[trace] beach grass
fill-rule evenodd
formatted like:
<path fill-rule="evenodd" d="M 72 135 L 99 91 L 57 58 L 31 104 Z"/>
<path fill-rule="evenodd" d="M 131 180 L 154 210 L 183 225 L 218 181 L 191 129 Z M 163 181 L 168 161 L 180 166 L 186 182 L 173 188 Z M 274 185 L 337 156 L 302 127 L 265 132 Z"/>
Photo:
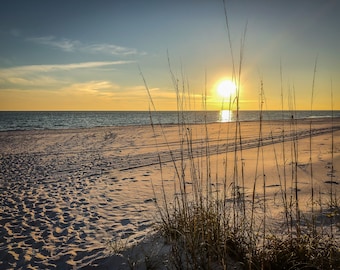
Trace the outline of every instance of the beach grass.
<path fill-rule="evenodd" d="M 222 107 L 233 111 L 236 116 L 236 122 L 228 126 L 227 132 L 218 135 L 218 148 L 211 142 L 208 122 L 199 132 L 192 123 L 185 123 L 185 109 L 191 107 L 190 90 L 185 82 L 175 77 L 170 64 L 170 72 L 177 96 L 178 108 L 178 135 L 181 142 L 180 156 L 173 157 L 170 144 L 168 150 L 171 156 L 175 175 L 174 194 L 169 194 L 162 183 L 162 194 L 157 201 L 157 207 L 159 214 L 159 230 L 171 246 L 170 258 L 172 267 L 178 269 L 340 269 L 340 248 L 339 241 L 334 232 L 339 229 L 339 202 L 332 176 L 334 172 L 333 162 L 334 152 L 334 139 L 332 130 L 331 154 L 333 159 L 329 162 L 330 190 L 325 193 L 317 190 L 314 179 L 313 144 L 314 137 L 313 120 L 309 121 L 309 160 L 300 160 L 300 144 L 299 121 L 296 117 L 296 103 L 294 90 L 288 89 L 288 106 L 291 113 L 291 120 L 282 118 L 281 125 L 280 143 L 272 141 L 271 150 L 274 154 L 275 175 L 268 175 L 269 169 L 267 169 L 269 156 L 263 128 L 264 122 L 262 115 L 266 101 L 264 81 L 260 78 L 259 101 L 259 114 L 256 156 L 250 173 L 246 171 L 248 167 L 244 150 L 247 146 L 247 140 L 243 136 L 243 123 L 239 119 L 239 93 L 241 84 L 245 31 L 241 42 L 238 66 L 236 65 L 231 41 L 227 13 L 225 9 L 225 14 L 230 48 L 232 55 L 233 79 L 238 87 L 236 98 L 225 102 Z M 301 197 L 300 170 L 309 175 L 310 196 Z M 314 85 L 317 65 L 316 60 L 312 79 L 311 100 L 311 112 L 313 112 Z M 152 111 L 156 109 L 144 77 L 143 78 L 150 100 L 150 116 L 153 127 Z M 280 66 L 282 115 L 284 111 L 283 71 Z M 159 164 L 161 173 L 165 164 L 159 154 Z M 201 139 L 200 147 L 195 146 L 197 136 L 198 132 Z M 274 185 L 277 189 L 274 200 L 271 189 Z M 203 104 L 206 104 L 206 93 L 202 93 Z M 273 178 L 277 179 L 278 184 L 270 185 Z M 166 133 L 162 130 L 162 135 L 167 142 Z M 246 191 L 246 183 L 253 188 Z M 248 178 L 252 173 L 254 178 Z M 272 214 L 274 207 L 276 215 Z"/>
<path fill-rule="evenodd" d="M 255 165 L 254 179 L 245 178 L 247 166 L 243 148 L 247 146 L 242 134 L 242 122 L 238 121 L 228 129 L 227 136 L 220 136 L 219 143 L 226 145 L 226 149 L 214 148 L 209 137 L 209 124 L 206 123 L 201 131 L 202 141 L 198 151 L 194 145 L 195 129 L 191 123 L 179 122 L 178 128 L 181 144 L 180 157 L 173 157 L 172 163 L 175 172 L 174 195 L 162 188 L 162 196 L 156 201 L 160 218 L 159 229 L 171 246 L 171 265 L 177 269 L 227 269 L 232 266 L 238 269 L 338 269 L 340 265 L 340 255 L 339 242 L 334 233 L 339 227 L 339 206 L 336 191 L 333 187 L 334 181 L 330 180 L 331 189 L 328 193 L 314 192 L 312 150 L 313 131 L 312 121 L 309 128 L 310 154 L 309 161 L 303 163 L 299 158 L 300 142 L 297 119 L 283 120 L 281 143 L 272 143 L 277 171 L 275 176 L 279 181 L 275 198 L 275 207 L 273 204 L 271 180 L 267 174 L 267 152 L 262 128 L 263 122 L 260 109 Z M 302 168 L 309 174 L 311 195 L 307 202 L 311 209 L 305 209 L 306 200 L 300 197 L 301 182 L 299 176 Z M 273 207 L 278 209 L 279 215 L 272 216 Z M 246 182 L 253 187 L 249 192 L 245 190 Z M 160 172 L 164 164 L 159 155 Z M 186 118 L 181 115 L 185 111 L 179 111 L 179 119 Z M 334 167 L 331 161 L 330 167 L 332 172 Z"/>

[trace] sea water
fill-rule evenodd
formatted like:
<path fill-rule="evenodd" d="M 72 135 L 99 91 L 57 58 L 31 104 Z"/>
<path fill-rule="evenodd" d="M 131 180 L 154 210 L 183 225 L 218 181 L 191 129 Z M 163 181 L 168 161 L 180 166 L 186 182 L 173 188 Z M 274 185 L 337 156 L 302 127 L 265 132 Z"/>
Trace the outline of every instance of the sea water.
<path fill-rule="evenodd" d="M 63 129 L 100 127 L 138 125 L 163 124 L 194 123 L 232 122 L 237 120 L 242 121 L 257 121 L 261 119 L 266 120 L 278 120 L 295 118 L 295 119 L 340 117 L 340 111 L 274 111 L 240 111 L 238 112 L 225 110 L 223 111 L 190 111 L 185 112 L 167 111 L 150 112 L 148 111 L 66 111 L 12 112 L 0 112 L 0 131 L 19 130 Z"/>

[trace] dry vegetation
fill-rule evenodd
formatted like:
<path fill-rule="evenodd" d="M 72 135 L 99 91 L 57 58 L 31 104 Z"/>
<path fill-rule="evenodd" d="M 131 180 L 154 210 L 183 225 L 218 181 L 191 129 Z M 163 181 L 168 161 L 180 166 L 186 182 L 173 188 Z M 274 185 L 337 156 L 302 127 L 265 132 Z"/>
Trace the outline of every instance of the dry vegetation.
<path fill-rule="evenodd" d="M 171 268 L 182 269 L 340 269 L 340 254 L 339 243 L 334 234 L 339 230 L 339 202 L 333 180 L 334 169 L 333 164 L 333 129 L 331 146 L 332 160 L 329 165 L 330 191 L 325 195 L 315 189 L 312 152 L 313 138 L 313 125 L 311 120 L 309 131 L 310 157 L 308 162 L 302 163 L 299 159 L 299 144 L 298 121 L 295 117 L 295 106 L 294 93 L 288 89 L 288 102 L 292 117 L 288 120 L 282 121 L 282 129 L 279 140 L 273 150 L 280 148 L 280 158 L 275 152 L 275 160 L 279 182 L 275 208 L 280 215 L 281 221 L 272 217 L 269 203 L 271 194 L 266 173 L 266 157 L 263 150 L 264 146 L 262 110 L 265 103 L 263 81 L 259 90 L 261 98 L 254 179 L 245 179 L 246 171 L 243 154 L 244 139 L 242 135 L 242 123 L 239 119 L 239 95 L 222 106 L 226 109 L 233 110 L 236 115 L 236 122 L 229 131 L 218 139 L 226 145 L 226 149 L 218 149 L 212 155 L 208 123 L 205 126 L 200 153 L 195 152 L 193 126 L 183 120 L 191 95 L 186 83 L 175 77 L 169 64 L 171 74 L 178 99 L 178 133 L 181 143 L 181 158 L 175 157 L 172 162 L 176 174 L 175 187 L 175 196 L 168 195 L 164 188 L 161 197 L 157 201 L 160 218 L 159 228 L 171 247 Z M 298 172 L 301 166 L 305 166 L 310 178 L 310 208 L 308 212 L 301 208 L 302 202 L 300 198 Z M 244 40 L 241 44 L 240 60 L 236 71 L 234 59 L 232 64 L 235 84 L 240 87 L 243 56 Z M 311 112 L 313 109 L 313 96 L 316 65 L 315 63 L 311 97 Z M 225 13 L 231 54 L 234 55 L 230 39 L 227 13 Z M 247 193 L 244 189 L 246 181 L 252 183 L 253 189 Z M 161 173 L 164 167 L 160 155 L 159 162 Z M 155 108 L 150 95 L 151 110 L 150 116 Z M 281 72 L 281 93 L 283 98 L 282 71 Z M 284 106 L 282 97 L 282 111 Z M 167 135 L 163 133 L 165 140 Z"/>

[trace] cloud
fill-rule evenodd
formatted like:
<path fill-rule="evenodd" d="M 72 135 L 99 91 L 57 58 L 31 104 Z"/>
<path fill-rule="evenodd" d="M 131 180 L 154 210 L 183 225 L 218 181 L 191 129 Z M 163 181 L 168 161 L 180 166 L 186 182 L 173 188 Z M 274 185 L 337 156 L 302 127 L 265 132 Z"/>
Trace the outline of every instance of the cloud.
<path fill-rule="evenodd" d="M 88 81 L 90 82 L 76 83 L 72 84 L 65 87 L 61 88 L 61 92 L 77 94 L 86 94 L 84 93 L 90 94 L 94 94 L 99 95 L 97 94 L 111 96 L 115 93 L 113 92 L 121 88 L 117 85 L 109 81 Z"/>
<path fill-rule="evenodd" d="M 10 35 L 12 35 L 14 37 L 20 37 L 21 35 L 21 30 L 14 28 L 10 30 Z"/>
<path fill-rule="evenodd" d="M 43 37 L 36 37 L 28 38 L 29 41 L 39 44 L 55 47 L 67 52 L 80 52 L 96 54 L 121 55 L 119 56 L 142 54 L 146 54 L 143 52 L 138 52 L 138 50 L 134 48 L 130 48 L 116 45 L 112 44 L 103 43 L 85 44 L 77 40 L 65 39 L 58 39 L 53 36 L 47 36 Z"/>
<path fill-rule="evenodd" d="M 94 69 L 108 66 L 112 66 L 133 63 L 133 61 L 110 61 L 108 62 L 93 62 L 73 63 L 67 64 L 45 65 L 32 65 L 22 66 L 0 69 L 0 88 L 2 90 L 11 88 L 24 90 L 41 89 L 57 90 L 66 85 L 70 85 L 70 80 L 75 81 L 69 76 L 73 70 L 86 69 Z M 104 90 L 103 85 L 98 84 L 95 89 L 99 89 L 99 87 Z M 76 72 L 75 72 L 74 76 L 81 74 Z"/>
<path fill-rule="evenodd" d="M 46 76 L 42 76 L 38 78 L 29 78 L 29 79 L 22 77 L 11 77 L 7 79 L 7 82 L 13 85 L 24 86 L 26 87 L 24 88 L 33 87 L 37 87 L 41 86 L 42 87 L 47 85 L 51 86 L 52 85 L 59 85 L 63 83 L 61 81 L 51 77 Z M 3 82 L 5 82 L 4 79 Z"/>
<path fill-rule="evenodd" d="M 127 88 L 131 91 L 144 91 L 144 92 L 146 91 L 146 87 L 143 85 L 139 85 L 135 86 L 131 86 Z"/>
<path fill-rule="evenodd" d="M 91 99 L 95 102 L 98 98 L 103 99 L 107 98 L 112 100 L 116 95 L 120 95 L 121 87 L 113 82 L 103 80 L 99 81 L 91 81 L 74 83 L 64 82 L 58 85 L 52 85 L 48 84 L 44 85 L 38 80 L 31 82 L 27 81 L 28 85 L 25 85 L 24 90 L 21 86 L 24 81 L 15 82 L 20 84 L 9 86 L 11 87 L 3 87 L 0 92 L 0 96 L 24 96 L 29 94 L 36 99 L 44 98 L 49 97 L 50 101 L 46 103 L 53 103 L 54 100 L 62 98 L 66 100 L 81 99 Z M 30 86 L 35 83 L 34 87 Z"/>
<path fill-rule="evenodd" d="M 123 47 L 115 45 L 109 44 L 94 44 L 87 46 L 83 47 L 83 50 L 89 52 L 95 53 L 99 53 L 115 55 L 129 55 L 136 54 L 138 53 L 136 49 Z"/>
<path fill-rule="evenodd" d="M 89 62 L 75 63 L 65 64 L 43 65 L 30 65 L 22 66 L 0 69 L 0 77 L 8 77 L 28 74 L 30 73 L 43 72 L 64 71 L 68 71 L 76 69 L 95 68 L 107 66 L 120 65 L 125 64 L 134 63 L 134 61 L 109 61 L 105 62 Z"/>
<path fill-rule="evenodd" d="M 75 50 L 81 46 L 81 44 L 79 41 L 66 39 L 56 40 L 57 39 L 53 36 L 47 36 L 43 37 L 34 37 L 26 39 L 35 43 L 46 45 L 58 48 L 64 51 L 69 52 L 75 51 Z"/>
<path fill-rule="evenodd" d="M 68 84 L 70 82 L 60 79 L 61 78 L 56 78 L 49 76 L 42 76 L 38 75 L 26 76 L 18 75 L 20 76 L 13 76 L 5 78 L 0 78 L 0 90 L 2 91 L 8 89 L 14 89 L 26 91 L 29 90 L 47 90 L 45 89 L 53 90 L 57 89 L 64 85 Z"/>

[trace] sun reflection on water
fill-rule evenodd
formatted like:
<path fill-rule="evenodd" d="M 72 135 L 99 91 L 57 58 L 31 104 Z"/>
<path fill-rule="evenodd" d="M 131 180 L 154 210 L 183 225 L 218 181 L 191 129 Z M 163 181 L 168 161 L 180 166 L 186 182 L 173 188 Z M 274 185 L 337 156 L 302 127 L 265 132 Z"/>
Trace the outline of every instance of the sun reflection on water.
<path fill-rule="evenodd" d="M 233 112 L 230 110 L 221 110 L 220 112 L 219 121 L 222 122 L 231 122 L 233 117 Z"/>

